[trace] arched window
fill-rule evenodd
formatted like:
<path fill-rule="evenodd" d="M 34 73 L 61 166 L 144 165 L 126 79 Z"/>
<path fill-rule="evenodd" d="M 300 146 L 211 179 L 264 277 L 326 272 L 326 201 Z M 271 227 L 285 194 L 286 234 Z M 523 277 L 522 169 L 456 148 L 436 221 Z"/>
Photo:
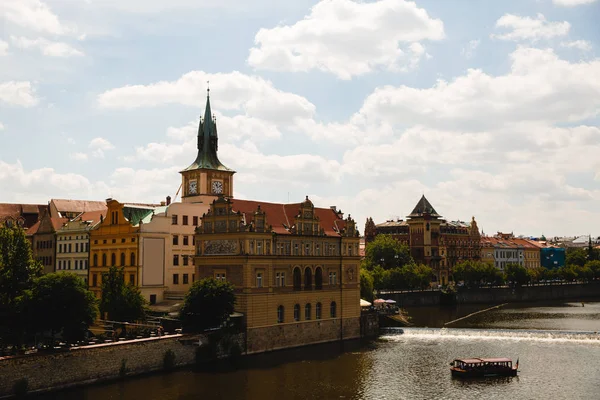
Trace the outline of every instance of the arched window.
<path fill-rule="evenodd" d="M 294 307 L 294 321 L 299 321 L 300 319 L 300 306 L 299 304 L 295 304 Z"/>
<path fill-rule="evenodd" d="M 279 305 L 277 309 L 277 322 L 279 323 L 283 323 L 284 321 L 284 307 L 283 305 Z"/>
<path fill-rule="evenodd" d="M 312 271 L 308 266 L 306 269 L 305 267 L 304 278 L 304 286 L 305 290 L 309 290 L 312 289 Z"/>
<path fill-rule="evenodd" d="M 116 264 L 116 255 L 117 254 L 113 253 L 111 255 L 111 266 L 115 266 Z"/>
<path fill-rule="evenodd" d="M 321 267 L 317 267 L 315 271 L 315 289 L 319 290 L 322 289 L 322 271 Z"/>
<path fill-rule="evenodd" d="M 94 266 L 98 266 L 98 256 L 99 255 L 95 254 L 93 256 L 93 264 Z"/>
<path fill-rule="evenodd" d="M 309 303 L 308 302 L 305 306 L 305 320 L 311 320 L 311 304 Z"/>
<path fill-rule="evenodd" d="M 320 302 L 319 301 L 316 305 L 315 314 L 315 316 L 317 320 L 321 319 L 321 312 L 322 306 Z"/>
<path fill-rule="evenodd" d="M 135 265 L 136 256 L 135 258 L 135 253 L 132 252 L 130 255 L 130 266 L 135 266 L 136 264 Z"/>
<path fill-rule="evenodd" d="M 330 307 L 330 314 L 331 318 L 336 318 L 336 311 L 337 306 L 335 301 L 332 301 Z"/>
<path fill-rule="evenodd" d="M 107 256 L 104 252 L 104 254 L 102 254 L 102 266 L 107 266 Z"/>
<path fill-rule="evenodd" d="M 126 258 L 125 253 L 121 253 L 120 258 L 120 266 L 125 266 L 125 260 Z"/>
<path fill-rule="evenodd" d="M 301 288 L 301 273 L 300 268 L 296 267 L 293 272 L 293 280 L 294 290 L 300 290 Z"/>

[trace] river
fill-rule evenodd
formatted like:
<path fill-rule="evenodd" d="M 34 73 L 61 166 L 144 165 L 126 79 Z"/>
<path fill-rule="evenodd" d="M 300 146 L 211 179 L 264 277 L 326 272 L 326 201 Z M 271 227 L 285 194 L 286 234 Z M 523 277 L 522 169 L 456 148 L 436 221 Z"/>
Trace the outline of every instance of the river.
<path fill-rule="evenodd" d="M 480 306 L 455 309 L 421 308 L 408 310 L 413 322 L 421 327 L 388 329 L 377 341 L 369 345 L 349 344 L 322 345 L 247 357 L 234 368 L 223 365 L 208 371 L 186 369 L 164 374 L 156 374 L 119 382 L 79 388 L 40 397 L 49 398 L 97 400 L 120 399 L 167 400 L 172 399 L 244 399 L 250 400 L 287 399 L 584 399 L 600 399 L 600 335 L 593 332 L 600 332 L 600 301 L 585 303 L 560 303 L 528 305 L 507 305 L 460 321 L 442 329 L 444 323 L 487 307 Z M 519 361 L 519 377 L 464 381 L 451 378 L 448 363 L 457 357 L 508 357 Z"/>

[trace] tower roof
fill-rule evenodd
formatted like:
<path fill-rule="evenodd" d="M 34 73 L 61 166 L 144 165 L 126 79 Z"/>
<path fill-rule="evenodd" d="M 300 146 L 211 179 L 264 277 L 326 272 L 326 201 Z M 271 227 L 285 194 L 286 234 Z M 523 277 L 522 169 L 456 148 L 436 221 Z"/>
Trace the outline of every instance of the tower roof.
<path fill-rule="evenodd" d="M 440 216 L 425 197 L 424 194 L 416 205 L 411 213 L 408 217 L 418 217 L 424 214 L 428 214 L 434 217 L 440 217 Z"/>
<path fill-rule="evenodd" d="M 207 98 L 204 118 L 200 120 L 198 130 L 198 138 L 197 143 L 198 153 L 195 161 L 188 167 L 184 171 L 200 169 L 208 169 L 224 171 L 233 171 L 221 163 L 217 156 L 218 146 L 218 139 L 216 122 L 212 115 L 210 103 L 209 89 L 207 89 Z"/>

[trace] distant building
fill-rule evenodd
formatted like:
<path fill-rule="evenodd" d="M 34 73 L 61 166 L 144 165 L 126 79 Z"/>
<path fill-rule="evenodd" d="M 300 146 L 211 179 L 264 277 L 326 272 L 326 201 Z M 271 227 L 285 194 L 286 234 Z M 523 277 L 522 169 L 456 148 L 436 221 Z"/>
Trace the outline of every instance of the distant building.
<path fill-rule="evenodd" d="M 540 250 L 541 265 L 547 269 L 555 269 L 560 268 L 565 266 L 566 262 L 566 252 L 565 248 L 553 247 L 542 247 Z"/>
<path fill-rule="evenodd" d="M 55 268 L 56 272 L 71 272 L 77 274 L 88 284 L 89 260 L 89 232 L 97 226 L 106 216 L 106 205 L 103 210 L 81 213 L 70 221 L 65 222 L 62 227 L 56 231 L 56 261 Z"/>
<path fill-rule="evenodd" d="M 4 225 L 13 226 L 20 226 L 27 230 L 35 224 L 48 209 L 48 205 L 32 204 L 22 204 L 0 203 L 0 226 Z"/>
<path fill-rule="evenodd" d="M 479 260 L 481 255 L 480 248 L 480 232 L 474 217 L 469 224 L 461 221 L 447 221 L 439 215 L 426 198 L 423 195 L 405 222 L 400 219 L 387 221 L 376 225 L 372 219 L 368 217 L 365 227 L 365 239 L 367 244 L 373 240 L 377 234 L 388 234 L 401 243 L 409 246 L 412 257 L 416 262 L 430 266 L 434 271 L 433 281 L 446 285 L 451 278 L 452 270 L 455 265 L 466 260 Z"/>
<path fill-rule="evenodd" d="M 43 273 L 55 272 L 56 248 L 56 234 L 69 219 L 65 218 L 51 217 L 49 211 L 44 211 L 41 219 L 25 232 L 31 244 L 34 259 L 40 261 L 43 266 Z"/>
<path fill-rule="evenodd" d="M 106 211 L 107 207 L 105 201 L 76 200 L 69 199 L 51 199 L 48 206 L 50 212 L 50 216 L 56 218 L 67 218 L 70 220 L 75 218 L 83 213 L 98 211 Z"/>
<path fill-rule="evenodd" d="M 481 237 L 481 257 L 482 261 L 490 263 L 500 270 L 503 271 L 507 264 L 519 264 L 527 268 L 536 268 L 541 266 L 541 256 L 539 243 L 523 238 L 517 238 L 511 233 L 504 233 L 498 232 L 498 234 L 492 237 L 485 236 Z"/>

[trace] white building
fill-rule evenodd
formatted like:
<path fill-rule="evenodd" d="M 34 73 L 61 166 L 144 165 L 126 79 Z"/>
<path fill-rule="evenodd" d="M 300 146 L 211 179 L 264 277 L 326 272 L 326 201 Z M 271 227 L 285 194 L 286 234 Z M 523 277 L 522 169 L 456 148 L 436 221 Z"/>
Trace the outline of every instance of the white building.
<path fill-rule="evenodd" d="M 87 283 L 89 270 L 89 231 L 95 227 L 106 215 L 106 208 L 102 211 L 95 211 L 82 213 L 73 219 L 65 223 L 56 233 L 56 257 L 55 272 L 72 272 L 78 275 Z"/>
<path fill-rule="evenodd" d="M 209 210 L 209 203 L 173 203 L 168 205 L 156 208 L 154 213 L 148 222 L 144 221 L 140 225 L 139 255 L 140 253 L 141 275 L 139 279 L 141 292 L 152 305 L 169 299 L 182 299 L 191 286 L 195 279 L 195 269 L 193 263 L 193 257 L 195 253 L 195 241 L 194 236 L 195 228 L 199 225 L 201 216 Z"/>

